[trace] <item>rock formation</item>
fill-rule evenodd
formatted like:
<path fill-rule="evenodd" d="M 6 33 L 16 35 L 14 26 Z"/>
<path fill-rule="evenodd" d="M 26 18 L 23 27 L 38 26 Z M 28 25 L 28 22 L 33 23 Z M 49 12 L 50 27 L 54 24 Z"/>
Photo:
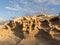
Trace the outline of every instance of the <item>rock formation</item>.
<path fill-rule="evenodd" d="M 60 16 L 56 16 L 44 14 L 40 14 L 42 15 L 30 16 L 19 17 L 8 22 L 3 25 L 0 26 L 0 45 L 60 45 Z"/>

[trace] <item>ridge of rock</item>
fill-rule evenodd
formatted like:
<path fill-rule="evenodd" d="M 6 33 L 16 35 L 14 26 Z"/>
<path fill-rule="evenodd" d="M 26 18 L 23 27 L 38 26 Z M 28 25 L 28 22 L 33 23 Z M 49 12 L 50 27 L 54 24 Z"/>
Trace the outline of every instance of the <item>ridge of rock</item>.
<path fill-rule="evenodd" d="M 17 18 L 12 20 L 7 23 L 5 23 L 5 24 L 0 26 L 0 45 L 60 45 L 59 41 L 60 43 L 60 16 L 56 16 L 44 14 L 40 14 L 42 15 L 30 16 L 19 17 Z M 56 42 L 57 42 L 57 43 L 56 44 Z"/>

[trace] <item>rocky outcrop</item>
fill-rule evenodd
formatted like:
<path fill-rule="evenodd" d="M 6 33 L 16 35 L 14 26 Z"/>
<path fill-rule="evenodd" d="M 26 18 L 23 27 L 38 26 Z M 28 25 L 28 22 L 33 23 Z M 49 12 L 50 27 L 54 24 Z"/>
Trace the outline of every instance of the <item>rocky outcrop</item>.
<path fill-rule="evenodd" d="M 4 24 L 5 25 L 0 26 L 0 45 L 60 45 L 60 16 L 56 16 L 50 15 L 42 14 L 40 15 L 34 16 L 30 17 L 30 16 L 19 17 L 10 21 L 9 22 Z"/>

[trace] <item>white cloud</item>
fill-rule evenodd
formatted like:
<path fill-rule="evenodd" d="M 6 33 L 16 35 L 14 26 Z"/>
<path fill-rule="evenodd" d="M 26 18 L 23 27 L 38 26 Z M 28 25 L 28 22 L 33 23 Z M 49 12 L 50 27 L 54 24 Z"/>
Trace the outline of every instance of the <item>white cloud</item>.
<path fill-rule="evenodd" d="M 56 5 L 60 5 L 60 0 L 49 0 L 51 4 Z"/>
<path fill-rule="evenodd" d="M 42 2 L 40 3 L 45 2 L 48 0 L 33 0 L 36 2 Z"/>
<path fill-rule="evenodd" d="M 55 5 L 60 5 L 60 0 L 35 0 L 33 1 L 37 3 L 41 3 L 48 2 L 46 3 L 50 2 L 48 3 Z"/>
<path fill-rule="evenodd" d="M 28 2 L 25 0 L 20 0 L 20 4 L 21 3 L 27 4 Z"/>
<path fill-rule="evenodd" d="M 40 13 L 46 13 L 46 14 L 54 14 L 58 12 L 56 9 L 52 10 L 52 8 L 50 9 L 49 8 L 44 8 L 47 7 L 49 4 L 58 5 L 60 4 L 59 2 L 59 0 L 33 0 L 33 2 L 29 2 L 25 0 L 20 0 L 20 3 L 23 4 L 23 7 L 21 7 L 21 5 L 18 2 L 16 2 L 16 0 L 15 1 L 16 3 L 13 3 L 14 5 L 8 6 L 4 8 L 10 9 L 9 10 L 19 11 L 19 12 L 22 12 L 27 14 L 40 14 Z M 35 2 L 40 5 L 36 5 L 34 4 Z M 44 4 L 44 2 L 47 2 L 47 4 Z M 43 4 L 39 4 L 39 3 L 43 3 Z M 11 4 L 13 1 L 11 1 Z M 38 3 L 38 2 L 40 2 Z M 35 9 L 35 10 L 34 9 Z"/>
<path fill-rule="evenodd" d="M 0 18 L 0 22 L 6 21 L 8 20 L 4 18 Z"/>
<path fill-rule="evenodd" d="M 12 7 L 9 6 L 4 8 L 11 10 L 13 10 L 17 11 L 22 10 L 21 6 L 20 8 L 19 5 L 14 5 L 16 6 L 10 6 Z"/>
<path fill-rule="evenodd" d="M 2 25 L 7 22 L 8 22 L 8 19 L 2 18 L 0 18 L 0 25 Z"/>
<path fill-rule="evenodd" d="M 10 10 L 15 10 L 16 11 L 18 9 L 10 7 L 4 7 Z"/>

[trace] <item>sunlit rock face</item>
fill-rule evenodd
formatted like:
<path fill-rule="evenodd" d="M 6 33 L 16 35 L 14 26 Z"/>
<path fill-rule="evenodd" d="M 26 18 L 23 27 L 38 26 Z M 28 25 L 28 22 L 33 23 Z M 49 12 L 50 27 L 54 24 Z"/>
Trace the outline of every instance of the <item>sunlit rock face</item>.
<path fill-rule="evenodd" d="M 0 26 L 0 45 L 60 45 L 60 16 L 56 16 L 44 14 L 40 14 L 42 15 L 30 16 L 32 17 L 29 16 L 19 17 L 8 22 L 3 25 Z"/>

